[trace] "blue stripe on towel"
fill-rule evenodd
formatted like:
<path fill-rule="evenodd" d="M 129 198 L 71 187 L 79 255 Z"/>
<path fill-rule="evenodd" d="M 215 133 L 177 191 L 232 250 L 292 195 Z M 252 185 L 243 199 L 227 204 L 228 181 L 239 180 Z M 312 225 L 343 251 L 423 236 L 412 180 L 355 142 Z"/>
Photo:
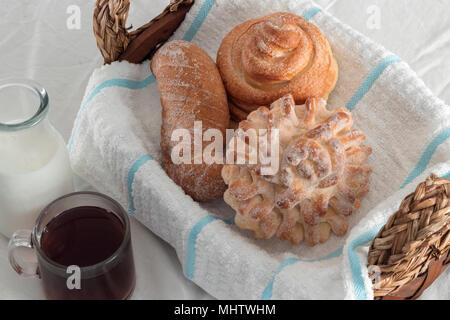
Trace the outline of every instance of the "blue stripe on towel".
<path fill-rule="evenodd" d="M 134 80 L 117 78 L 113 79 L 107 80 L 101 83 L 96 87 L 94 89 L 90 94 L 81 108 L 75 120 L 72 134 L 68 144 L 68 149 L 70 153 L 73 144 L 74 138 L 78 129 L 79 123 L 81 117 L 81 113 L 85 110 L 90 101 L 105 88 L 115 87 L 119 87 L 126 88 L 133 90 L 137 90 L 146 87 L 155 81 L 155 76 L 151 75 L 146 78 L 140 81 Z"/>
<path fill-rule="evenodd" d="M 450 126 L 444 130 L 435 138 L 432 141 L 427 147 L 421 157 L 419 161 L 403 184 L 402 184 L 401 188 L 403 188 L 418 176 L 425 170 L 429 163 L 437 148 L 443 143 L 450 137 Z"/>
<path fill-rule="evenodd" d="M 183 38 L 183 40 L 188 41 L 192 41 L 198 31 L 208 15 L 215 2 L 215 0 L 206 0 L 200 9 L 200 10 L 197 15 L 194 19 L 193 22 L 190 27 L 185 34 Z"/>
<path fill-rule="evenodd" d="M 375 67 L 362 84 L 351 99 L 349 101 L 346 106 L 348 110 L 352 111 L 361 99 L 369 92 L 373 85 L 387 67 L 396 62 L 400 62 L 402 60 L 396 56 L 389 56 L 383 60 Z"/>
<path fill-rule="evenodd" d="M 442 176 L 443 178 L 450 179 L 450 170 L 448 173 Z"/>
<path fill-rule="evenodd" d="M 187 245 L 186 256 L 186 278 L 193 280 L 195 272 L 196 250 L 196 243 L 198 236 L 205 226 L 216 220 L 221 220 L 227 224 L 233 224 L 233 219 L 229 219 L 223 220 L 215 216 L 210 215 L 202 218 L 198 221 L 190 231 Z"/>
<path fill-rule="evenodd" d="M 310 9 L 302 15 L 303 18 L 308 21 L 312 19 L 316 14 L 322 11 L 321 9 L 317 7 L 314 7 Z"/>
<path fill-rule="evenodd" d="M 136 160 L 131 167 L 128 173 L 127 180 L 127 185 L 129 200 L 129 210 L 128 210 L 130 214 L 134 214 L 136 209 L 134 203 L 134 199 L 132 186 L 133 184 L 136 172 L 147 162 L 153 158 L 149 155 L 147 153 Z"/>
<path fill-rule="evenodd" d="M 284 260 L 268 284 L 263 292 L 261 299 L 262 300 L 270 300 L 272 296 L 273 286 L 275 278 L 284 268 L 299 261 L 299 259 L 297 258 L 289 258 Z"/>
<path fill-rule="evenodd" d="M 296 258 L 288 258 L 284 260 L 268 284 L 263 292 L 261 299 L 264 300 L 269 300 L 272 298 L 274 281 L 275 281 L 275 277 L 285 268 L 288 266 L 300 261 L 301 262 L 307 262 L 309 263 L 314 262 L 318 262 L 338 257 L 342 254 L 343 248 L 343 246 L 335 251 L 324 257 L 313 259 L 308 259 L 304 260 Z"/>

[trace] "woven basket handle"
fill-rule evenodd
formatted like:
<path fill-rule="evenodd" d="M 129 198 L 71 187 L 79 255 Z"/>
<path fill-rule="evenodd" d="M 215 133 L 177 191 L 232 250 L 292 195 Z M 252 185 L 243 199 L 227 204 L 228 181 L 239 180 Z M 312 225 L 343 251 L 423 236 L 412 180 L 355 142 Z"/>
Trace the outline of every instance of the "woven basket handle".
<path fill-rule="evenodd" d="M 131 0 L 97 0 L 94 10 L 93 23 L 93 28 L 99 50 L 104 58 L 104 63 L 108 64 L 114 61 L 121 60 L 126 60 L 133 63 L 139 63 L 146 59 L 150 58 L 159 45 L 167 41 L 176 30 L 184 19 L 186 14 L 193 5 L 194 0 L 171 0 L 170 4 L 156 17 L 148 23 L 133 31 L 129 32 L 131 28 L 126 26 Z"/>
<path fill-rule="evenodd" d="M 417 299 L 448 266 L 450 259 L 450 179 L 440 178 L 433 174 L 417 186 L 416 190 L 404 199 L 397 210 L 380 230 L 369 248 L 368 261 L 368 266 L 378 266 L 381 272 L 378 286 L 374 288 L 374 299 L 395 300 Z"/>

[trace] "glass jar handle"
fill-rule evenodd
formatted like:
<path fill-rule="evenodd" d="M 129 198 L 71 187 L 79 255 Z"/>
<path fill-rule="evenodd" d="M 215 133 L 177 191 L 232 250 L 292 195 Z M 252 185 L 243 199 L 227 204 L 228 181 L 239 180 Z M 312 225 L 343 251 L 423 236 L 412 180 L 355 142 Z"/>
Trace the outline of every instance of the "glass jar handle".
<path fill-rule="evenodd" d="M 12 236 L 9 242 L 8 247 L 8 253 L 9 261 L 13 269 L 20 275 L 29 278 L 39 278 L 38 266 L 37 257 L 32 244 L 31 240 L 31 236 L 32 232 L 29 230 L 17 230 Z M 30 260 L 30 256 L 34 257 L 34 261 Z M 25 254 L 24 249 L 26 249 L 26 253 Z"/>

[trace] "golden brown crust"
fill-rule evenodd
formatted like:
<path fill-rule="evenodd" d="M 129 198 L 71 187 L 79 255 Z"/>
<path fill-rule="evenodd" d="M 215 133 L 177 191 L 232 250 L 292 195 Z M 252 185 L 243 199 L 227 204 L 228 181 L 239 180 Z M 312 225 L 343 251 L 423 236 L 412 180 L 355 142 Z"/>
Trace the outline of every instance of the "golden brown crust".
<path fill-rule="evenodd" d="M 235 106 L 231 110 L 233 118 L 241 120 L 245 119 L 243 115 L 255 110 L 260 106 L 267 106 L 277 99 L 291 92 L 297 104 L 303 104 L 309 96 L 314 96 L 326 99 L 335 86 L 338 75 L 338 67 L 326 38 L 317 27 L 297 15 L 282 12 L 244 22 L 232 29 L 224 39 L 219 49 L 217 57 L 217 64 L 229 96 Z M 237 107 L 243 112 L 234 112 Z"/>
<path fill-rule="evenodd" d="M 229 113 L 225 89 L 214 61 L 200 48 L 196 45 L 188 42 L 179 40 L 167 43 L 158 50 L 151 62 L 151 69 L 157 80 L 161 97 L 162 111 L 161 146 L 164 169 L 171 179 L 183 188 L 183 190 L 195 200 L 200 201 L 206 201 L 221 198 L 226 187 L 221 177 L 222 164 L 173 164 L 171 157 L 172 149 L 177 145 L 178 141 L 171 141 L 172 132 L 177 129 L 186 129 L 191 131 L 192 153 L 192 159 L 194 138 L 193 130 L 195 121 L 202 121 L 202 131 L 204 132 L 210 128 L 219 129 L 225 138 L 225 131 L 229 125 Z M 204 147 L 210 142 L 203 142 Z"/>

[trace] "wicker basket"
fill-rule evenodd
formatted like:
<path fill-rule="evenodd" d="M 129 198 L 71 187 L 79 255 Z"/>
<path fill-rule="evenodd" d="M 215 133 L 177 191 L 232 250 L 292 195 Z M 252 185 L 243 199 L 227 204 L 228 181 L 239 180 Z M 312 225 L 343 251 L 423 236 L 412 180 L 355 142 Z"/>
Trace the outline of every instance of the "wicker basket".
<path fill-rule="evenodd" d="M 387 223 L 380 231 L 372 243 L 369 253 L 368 260 L 370 266 L 377 266 L 380 273 L 379 282 L 374 284 L 374 293 L 375 299 L 416 299 L 442 272 L 450 262 L 450 180 L 437 177 L 433 175 L 419 185 L 414 193 L 404 199 L 398 211 L 394 213 Z M 193 4 L 194 0 L 172 0 L 162 13 L 140 28 L 130 32 L 126 25 L 131 0 L 97 0 L 94 12 L 94 33 L 97 40 L 97 44 L 104 58 L 105 64 L 118 60 L 125 60 L 135 63 L 139 63 L 151 57 L 158 47 L 170 38 L 173 33 L 178 27 Z"/>
<path fill-rule="evenodd" d="M 417 186 L 415 192 L 407 196 L 402 202 L 399 209 L 391 216 L 387 223 L 379 232 L 371 245 L 368 256 L 368 266 L 378 266 L 379 277 L 373 279 L 375 299 L 397 300 L 416 299 L 422 294 L 445 269 L 450 262 L 450 180 L 432 175 Z"/>
<path fill-rule="evenodd" d="M 126 60 L 133 63 L 139 63 L 151 57 L 155 50 L 163 43 L 168 40 L 184 19 L 186 14 L 190 9 L 195 0 L 171 0 L 170 4 L 156 17 L 148 23 L 133 31 L 129 32 L 132 27 L 126 26 L 131 0 L 97 0 L 94 10 L 93 25 L 94 34 L 96 38 L 98 48 L 103 56 L 105 65 L 117 60 Z"/>

